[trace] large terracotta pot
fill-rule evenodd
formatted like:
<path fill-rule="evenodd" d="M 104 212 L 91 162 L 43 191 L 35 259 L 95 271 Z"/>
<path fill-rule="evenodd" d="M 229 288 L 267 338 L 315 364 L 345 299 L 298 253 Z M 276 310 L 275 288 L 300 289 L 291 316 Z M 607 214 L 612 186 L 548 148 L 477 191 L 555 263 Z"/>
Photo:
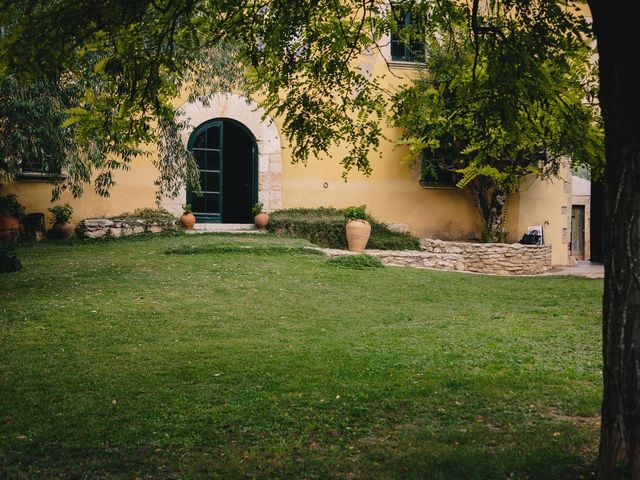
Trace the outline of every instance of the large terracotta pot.
<path fill-rule="evenodd" d="M 262 212 L 260 213 L 254 217 L 254 223 L 257 228 L 263 230 L 267 227 L 269 218 L 267 213 L 266 212 Z"/>
<path fill-rule="evenodd" d="M 75 229 L 75 225 L 71 222 L 67 222 L 65 223 L 55 223 L 53 226 L 53 230 L 57 238 L 64 239 L 69 239 L 73 236 Z"/>
<path fill-rule="evenodd" d="M 191 213 L 184 213 L 180 218 L 180 222 L 183 227 L 187 230 L 192 230 L 196 222 L 196 220 L 195 216 Z"/>
<path fill-rule="evenodd" d="M 10 243 L 16 243 L 19 237 L 19 228 L 20 226 L 19 221 L 17 218 L 10 216 L 0 216 L 0 239 Z"/>
<path fill-rule="evenodd" d="M 368 221 L 359 219 L 349 221 L 346 226 L 346 233 L 349 251 L 356 252 L 363 252 L 370 237 L 371 231 L 371 226 Z"/>

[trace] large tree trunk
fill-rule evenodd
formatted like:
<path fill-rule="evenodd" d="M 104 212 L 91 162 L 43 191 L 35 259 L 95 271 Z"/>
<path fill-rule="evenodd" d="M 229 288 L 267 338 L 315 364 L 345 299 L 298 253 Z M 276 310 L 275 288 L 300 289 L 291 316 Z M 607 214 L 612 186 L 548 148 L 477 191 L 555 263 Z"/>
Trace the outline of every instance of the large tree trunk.
<path fill-rule="evenodd" d="M 474 201 L 474 203 L 482 219 L 483 227 L 481 238 L 483 242 L 496 242 L 501 243 L 506 241 L 507 232 L 504 224 L 505 216 L 504 210 L 508 194 L 499 188 L 493 180 L 481 176 L 477 178 L 469 185 Z"/>
<path fill-rule="evenodd" d="M 590 0 L 599 52 L 601 92 L 600 96 L 605 124 L 605 134 L 607 169 L 605 264 L 605 288 L 603 306 L 604 397 L 602 407 L 601 440 L 597 474 L 600 480 L 616 478 L 622 476 L 640 480 L 640 24 L 640 2 L 632 0 Z"/>

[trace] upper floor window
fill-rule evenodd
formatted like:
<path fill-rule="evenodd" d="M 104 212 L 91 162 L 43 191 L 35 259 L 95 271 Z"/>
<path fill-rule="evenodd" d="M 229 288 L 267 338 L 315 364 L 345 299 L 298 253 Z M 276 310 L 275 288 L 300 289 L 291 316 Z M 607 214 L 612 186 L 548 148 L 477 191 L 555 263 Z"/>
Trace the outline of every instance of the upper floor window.
<path fill-rule="evenodd" d="M 38 160 L 27 161 L 29 160 L 23 160 L 21 164 L 21 173 L 40 174 L 46 174 L 43 163 Z"/>
<path fill-rule="evenodd" d="M 423 38 L 425 33 L 424 25 L 419 21 L 419 17 L 410 11 L 401 9 L 392 5 L 392 12 L 397 25 L 397 30 L 391 34 L 391 61 L 416 62 L 425 62 L 425 43 Z"/>

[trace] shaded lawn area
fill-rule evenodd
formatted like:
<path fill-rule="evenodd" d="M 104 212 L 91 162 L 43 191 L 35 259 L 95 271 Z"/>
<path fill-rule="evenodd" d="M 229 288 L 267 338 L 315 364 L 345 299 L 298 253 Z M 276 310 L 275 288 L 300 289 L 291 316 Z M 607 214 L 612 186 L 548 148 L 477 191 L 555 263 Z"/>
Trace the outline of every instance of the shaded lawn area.
<path fill-rule="evenodd" d="M 332 266 L 325 257 L 304 252 L 304 241 L 278 238 L 203 235 L 74 244 L 43 244 L 19 249 L 26 270 L 0 278 L 0 478 L 306 478 L 555 479 L 590 478 L 596 456 L 601 382 L 600 313 L 602 281 L 564 277 L 508 278 L 397 268 L 357 270 Z"/>

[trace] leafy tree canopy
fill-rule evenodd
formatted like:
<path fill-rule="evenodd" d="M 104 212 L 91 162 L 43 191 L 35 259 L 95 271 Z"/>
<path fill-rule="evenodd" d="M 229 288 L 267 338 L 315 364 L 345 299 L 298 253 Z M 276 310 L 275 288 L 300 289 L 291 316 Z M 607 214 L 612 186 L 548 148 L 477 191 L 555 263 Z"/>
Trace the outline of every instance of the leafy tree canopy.
<path fill-rule="evenodd" d="M 444 172 L 454 172 L 459 187 L 469 187 L 483 221 L 483 239 L 487 241 L 504 241 L 507 233 L 503 222 L 504 204 L 509 194 L 518 190 L 522 177 L 531 174 L 545 179 L 556 175 L 564 158 L 579 164 L 590 164 L 599 168 L 604 154 L 602 133 L 597 106 L 595 75 L 592 71 L 589 27 L 570 5 L 552 0 L 486 2 L 485 7 L 475 4 L 473 9 L 454 4 L 432 16 L 428 26 L 425 73 L 411 86 L 396 95 L 396 124 L 404 129 L 404 144 L 409 145 L 412 157 L 422 160 L 423 173 L 433 178 Z"/>
<path fill-rule="evenodd" d="M 377 147 L 380 134 L 379 123 L 384 114 L 383 91 L 357 67 L 356 59 L 364 49 L 374 44 L 384 29 L 378 0 L 356 1 L 313 0 L 272 1 L 234 0 L 219 2 L 211 0 L 96 0 L 38 2 L 27 0 L 4 0 L 0 20 L 0 76 L 24 94 L 25 102 L 33 100 L 27 95 L 36 84 L 47 91 L 46 98 L 57 103 L 46 123 L 52 124 L 61 120 L 65 133 L 58 139 L 40 136 L 35 149 L 23 149 L 19 156 L 30 156 L 37 149 L 44 163 L 51 162 L 50 170 L 81 164 L 81 171 L 66 180 L 74 193 L 82 193 L 81 183 L 98 170 L 96 190 L 103 195 L 112 183 L 111 170 L 125 168 L 146 143 L 160 142 L 158 194 L 176 194 L 183 182 L 195 184 L 195 164 L 179 142 L 177 133 L 187 119 L 181 118 L 171 102 L 187 89 L 191 100 L 207 101 L 214 92 L 239 91 L 261 97 L 263 107 L 283 119 L 285 136 L 290 140 L 294 161 L 305 162 L 310 156 L 327 152 L 333 142 L 347 144 L 349 153 L 340 161 L 347 172 L 353 167 L 369 174 L 368 152 Z M 0 165 L 5 177 L 11 177 L 20 158 L 14 158 Z M 12 120 L 13 124 L 1 127 L 27 137 L 32 131 L 21 130 L 24 123 Z M 0 99 L 6 105 L 3 116 L 23 107 L 12 103 L 11 93 Z M 62 156 L 53 146 L 62 139 L 63 145 L 56 146 L 72 154 Z M 80 150 L 88 145 L 94 148 L 83 155 Z"/>
<path fill-rule="evenodd" d="M 176 195 L 183 184 L 197 185 L 197 169 L 177 134 L 189 119 L 180 117 L 172 102 L 186 90 L 191 100 L 207 101 L 214 92 L 238 91 L 259 98 L 264 109 L 282 118 L 284 133 L 291 145 L 294 161 L 305 162 L 311 156 L 327 153 L 331 145 L 341 142 L 349 151 L 341 160 L 345 173 L 354 168 L 370 174 L 369 151 L 376 150 L 381 134 L 380 125 L 388 113 L 388 91 L 359 67 L 358 57 L 378 45 L 383 33 L 394 31 L 410 43 L 417 35 L 428 38 L 427 66 L 430 73 L 398 96 L 397 120 L 414 152 L 427 155 L 434 165 L 462 171 L 464 184 L 487 183 L 483 190 L 501 198 L 513 191 L 522 173 L 553 174 L 563 154 L 580 160 L 598 156 L 600 139 L 588 101 L 588 26 L 571 9 L 575 2 L 562 0 L 503 0 L 486 2 L 486 8 L 453 0 L 434 2 L 398 1 L 391 10 L 383 0 L 231 0 L 223 3 L 211 0 L 94 0 L 37 2 L 30 0 L 4 0 L 0 21 L 0 77 L 8 87 L 0 98 L 2 152 L 11 152 L 0 165 L 5 177 L 10 177 L 23 157 L 35 158 L 53 173 L 63 168 L 70 173 L 62 187 L 80 195 L 84 182 L 93 177 L 97 193 L 106 194 L 113 183 L 112 170 L 128 168 L 132 157 L 143 153 L 144 144 L 159 143 L 157 193 Z M 420 29 L 397 26 L 397 14 L 410 9 L 422 20 Z M 47 126 L 63 124 L 57 138 Z M 28 125 L 28 118 L 42 118 L 38 125 Z M 488 201 L 477 195 L 479 205 Z"/>

